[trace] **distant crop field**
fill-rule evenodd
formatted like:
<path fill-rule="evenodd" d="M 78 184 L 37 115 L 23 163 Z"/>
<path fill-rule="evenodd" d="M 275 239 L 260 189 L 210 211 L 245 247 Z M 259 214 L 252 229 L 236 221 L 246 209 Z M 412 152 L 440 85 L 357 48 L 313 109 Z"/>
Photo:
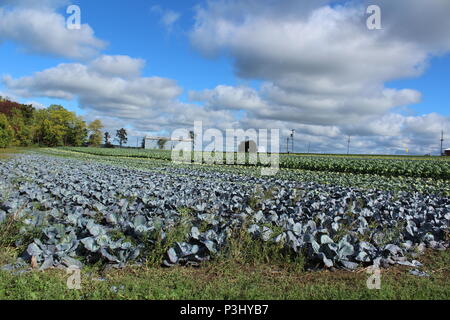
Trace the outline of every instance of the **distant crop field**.
<path fill-rule="evenodd" d="M 324 154 L 302 153 L 292 153 L 288 155 L 295 156 L 326 157 L 349 158 L 377 159 L 387 159 L 410 160 L 433 160 L 446 161 L 450 161 L 450 157 L 442 156 L 432 156 L 424 155 L 426 156 L 412 155 L 394 155 L 360 154 Z"/>
<path fill-rule="evenodd" d="M 398 176 L 428 178 L 443 179 L 450 179 L 450 162 L 441 160 L 447 157 L 429 157 L 425 158 L 411 157 L 401 157 L 393 158 L 386 156 L 336 156 L 330 155 L 324 156 L 320 155 L 290 155 L 280 154 L 280 168 L 301 169 L 315 171 L 351 173 L 358 174 L 370 174 L 386 176 Z M 64 150 L 102 156 L 120 157 L 143 158 L 163 160 L 170 161 L 172 152 L 164 150 L 109 149 L 95 148 L 64 148 Z"/>

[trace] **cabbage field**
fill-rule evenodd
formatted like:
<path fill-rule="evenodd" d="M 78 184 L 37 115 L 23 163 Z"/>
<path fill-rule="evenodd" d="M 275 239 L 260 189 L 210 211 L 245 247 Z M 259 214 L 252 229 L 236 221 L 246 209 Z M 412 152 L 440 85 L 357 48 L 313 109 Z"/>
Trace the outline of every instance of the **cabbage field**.
<path fill-rule="evenodd" d="M 397 176 L 427 178 L 444 179 L 450 179 L 450 163 L 446 157 L 374 157 L 368 156 L 338 157 L 334 157 L 319 155 L 309 156 L 280 155 L 280 168 L 299 169 L 315 171 L 338 172 L 360 174 L 373 174 L 387 176 Z M 63 150 L 102 156 L 140 158 L 144 158 L 171 161 L 171 151 L 163 150 L 125 149 L 80 148 L 63 148 Z M 224 152 L 224 164 L 226 155 Z"/>
<path fill-rule="evenodd" d="M 373 265 L 384 267 L 399 265 L 420 267 L 421 254 L 426 250 L 447 250 L 449 245 L 450 200 L 449 195 L 450 166 L 447 160 L 382 159 L 308 156 L 283 156 L 279 173 L 272 177 L 261 176 L 253 166 L 176 165 L 167 160 L 167 152 L 123 149 L 66 148 L 44 150 L 18 155 L 7 161 L 0 161 L 0 230 L 17 229 L 12 245 L 23 249 L 17 262 L 2 268 L 7 269 L 20 269 L 32 264 L 42 270 L 55 267 L 82 266 L 97 264 L 116 268 L 153 262 L 168 267 L 179 265 L 198 265 L 230 254 L 237 241 L 246 241 L 265 252 L 293 261 L 301 257 L 306 269 L 341 269 L 352 270 Z"/>

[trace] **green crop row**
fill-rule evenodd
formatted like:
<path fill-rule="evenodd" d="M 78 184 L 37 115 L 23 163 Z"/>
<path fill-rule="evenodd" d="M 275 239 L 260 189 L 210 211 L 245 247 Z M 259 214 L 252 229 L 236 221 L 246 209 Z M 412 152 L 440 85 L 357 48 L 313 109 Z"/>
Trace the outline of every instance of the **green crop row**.
<path fill-rule="evenodd" d="M 388 159 L 353 158 L 335 157 L 284 155 L 280 155 L 280 160 L 279 165 L 281 168 L 294 169 L 302 169 L 311 171 L 332 172 L 337 172 L 357 174 L 372 174 L 384 176 L 398 176 L 439 179 L 446 180 L 450 180 L 450 165 L 449 161 L 431 160 Z M 162 160 L 171 160 L 171 151 L 161 150 L 127 149 L 83 148 L 62 148 L 66 151 L 78 152 L 100 156 L 120 157 L 143 158 Z M 249 165 L 249 159 L 247 155 L 245 164 Z M 234 154 L 235 160 L 238 155 Z M 226 154 L 223 155 L 225 160 Z"/>
<path fill-rule="evenodd" d="M 379 159 L 357 159 L 347 158 L 315 157 L 302 157 L 282 156 L 280 166 L 284 168 L 301 169 L 316 171 L 341 172 L 359 174 L 373 174 L 387 176 L 400 176 L 445 179 L 450 179 L 450 166 L 448 162 L 444 161 L 422 160 L 401 160 Z"/>

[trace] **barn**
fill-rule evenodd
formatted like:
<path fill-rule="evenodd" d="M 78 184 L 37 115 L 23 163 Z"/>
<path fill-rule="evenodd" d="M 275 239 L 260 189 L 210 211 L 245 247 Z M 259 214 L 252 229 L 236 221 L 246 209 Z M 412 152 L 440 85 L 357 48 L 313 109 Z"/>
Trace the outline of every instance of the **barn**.
<path fill-rule="evenodd" d="M 178 143 L 183 142 L 188 142 L 193 145 L 194 140 L 192 139 L 173 138 L 169 137 L 145 136 L 144 141 L 144 149 L 153 149 L 168 150 L 172 150 Z"/>
<path fill-rule="evenodd" d="M 450 147 L 448 150 L 447 148 L 444 152 L 445 157 L 446 156 L 450 156 Z"/>
<path fill-rule="evenodd" d="M 251 140 L 247 140 L 240 143 L 238 147 L 238 152 L 252 153 L 256 153 L 258 152 L 258 148 L 256 142 Z"/>

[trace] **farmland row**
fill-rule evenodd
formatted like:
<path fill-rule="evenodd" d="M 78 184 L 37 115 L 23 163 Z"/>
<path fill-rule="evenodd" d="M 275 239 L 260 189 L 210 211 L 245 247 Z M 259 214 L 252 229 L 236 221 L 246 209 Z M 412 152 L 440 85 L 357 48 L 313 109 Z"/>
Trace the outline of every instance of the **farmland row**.
<path fill-rule="evenodd" d="M 415 177 L 389 177 L 378 175 L 318 171 L 314 171 L 299 169 L 287 169 L 281 168 L 276 175 L 275 178 L 292 181 L 315 182 L 321 184 L 356 188 L 368 190 L 382 190 L 394 192 L 399 192 L 403 191 L 450 196 L 450 187 L 447 180 Z M 243 177 L 244 182 L 246 176 L 251 176 L 258 177 L 262 175 L 258 167 L 236 165 L 234 166 L 185 164 L 176 164 L 169 161 L 152 159 L 112 157 L 98 156 L 84 153 L 74 152 L 68 152 L 58 149 L 40 149 L 39 153 L 53 156 L 73 158 L 88 162 L 92 161 L 126 168 L 161 172 L 163 169 L 167 175 L 190 175 L 195 174 L 198 178 L 200 172 L 215 172 L 232 173 L 236 176 Z M 173 170 L 174 166 L 178 169 Z"/>
<path fill-rule="evenodd" d="M 290 169 L 300 169 L 313 171 L 361 174 L 370 174 L 395 177 L 399 176 L 425 178 L 441 179 L 446 180 L 450 179 L 450 164 L 448 161 L 434 160 L 416 160 L 382 159 L 366 159 L 335 157 L 328 156 L 326 157 L 314 156 L 280 155 L 280 167 Z M 171 151 L 161 150 L 121 149 L 82 148 L 64 148 L 63 150 L 101 156 L 120 157 L 143 158 L 171 161 Z M 245 163 L 248 165 L 248 156 Z"/>
<path fill-rule="evenodd" d="M 447 248 L 448 222 L 450 217 L 448 197 L 401 192 L 396 195 L 389 192 L 323 185 L 314 182 L 288 181 L 273 177 L 258 177 L 238 175 L 231 172 L 203 170 L 198 166 L 189 168 L 174 166 L 161 167 L 153 172 L 148 172 L 89 161 L 34 155 L 20 155 L 9 161 L 0 163 L 0 224 L 19 220 L 23 223 L 17 231 L 21 242 L 11 242 L 26 249 L 21 255 L 20 269 L 33 261 L 42 269 L 72 265 L 82 266 L 98 263 L 116 267 L 123 267 L 129 264 L 162 263 L 167 266 L 202 263 L 237 250 L 244 244 L 267 255 L 275 255 L 286 260 L 303 261 L 308 268 L 339 268 L 352 269 L 373 264 L 383 266 L 397 264 L 418 267 L 421 263 L 413 259 L 427 247 L 442 250 Z M 249 252 L 243 249 L 238 255 Z"/>

